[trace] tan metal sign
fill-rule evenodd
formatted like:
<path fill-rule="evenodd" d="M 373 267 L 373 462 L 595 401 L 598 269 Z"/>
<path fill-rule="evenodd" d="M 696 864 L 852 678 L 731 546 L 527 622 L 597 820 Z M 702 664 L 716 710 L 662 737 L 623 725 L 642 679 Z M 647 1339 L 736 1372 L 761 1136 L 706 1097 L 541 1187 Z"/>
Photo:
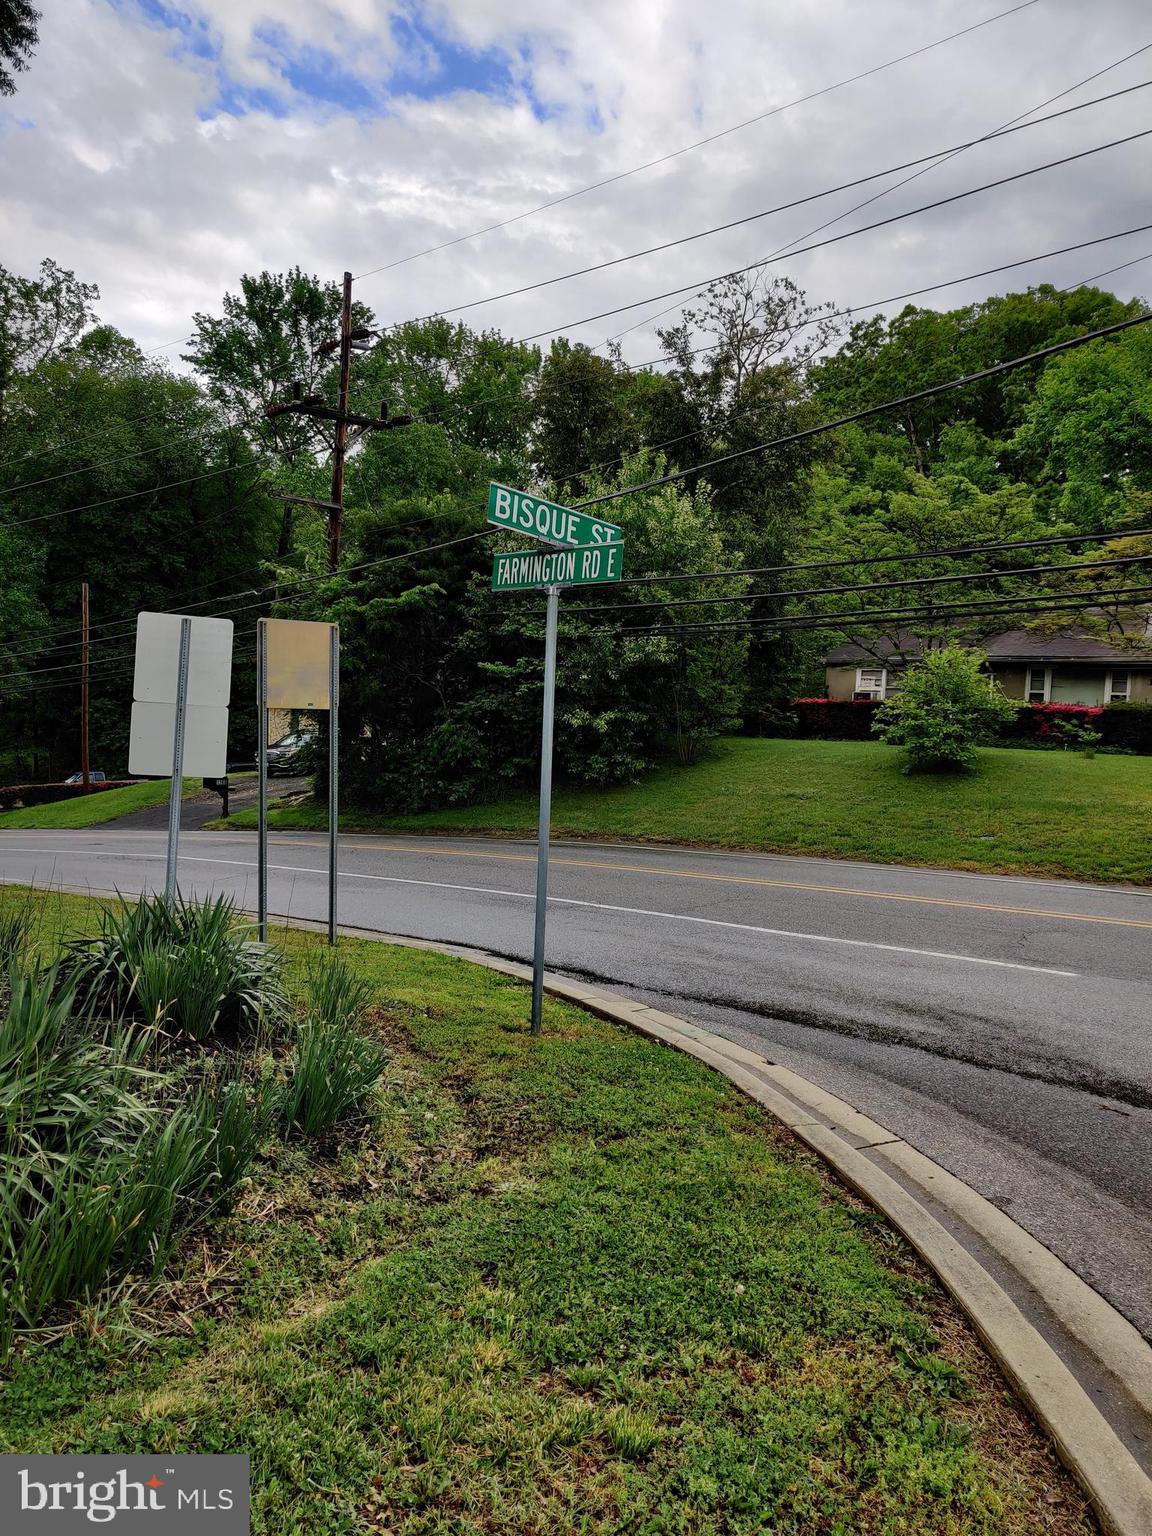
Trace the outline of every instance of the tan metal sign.
<path fill-rule="evenodd" d="M 266 632 L 267 658 L 267 684 L 266 705 L 271 708 L 328 710 L 330 706 L 330 635 L 333 625 L 321 622 L 266 619 L 260 621 Z"/>

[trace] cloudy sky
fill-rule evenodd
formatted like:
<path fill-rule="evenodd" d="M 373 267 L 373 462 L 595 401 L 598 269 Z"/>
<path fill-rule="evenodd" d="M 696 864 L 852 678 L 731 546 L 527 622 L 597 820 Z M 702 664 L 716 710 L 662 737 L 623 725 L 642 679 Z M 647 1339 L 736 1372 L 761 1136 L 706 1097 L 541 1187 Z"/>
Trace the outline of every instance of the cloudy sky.
<path fill-rule="evenodd" d="M 194 310 L 214 310 L 241 273 L 296 264 L 336 280 L 346 267 L 362 278 L 355 289 L 383 324 L 448 308 L 781 204 L 995 129 L 1102 70 L 1055 105 L 1066 106 L 1152 79 L 1152 52 L 1117 63 L 1152 40 L 1148 0 L 1039 0 L 966 35 L 833 90 L 824 89 L 1007 10 L 1010 0 L 452 0 L 42 0 L 41 45 L 14 98 L 0 98 L 1 262 L 25 274 L 50 255 L 102 289 L 101 316 L 152 347 L 186 336 Z M 466 312 L 470 321 L 519 336 L 557 327 L 593 345 L 624 329 L 625 355 L 634 362 L 655 355 L 650 317 L 669 303 L 647 303 L 614 319 L 576 325 L 581 318 L 757 260 L 843 214 L 819 239 L 1152 126 L 1152 88 L 966 152 L 897 190 L 895 176 L 662 253 Z M 1152 221 L 1152 141 L 1144 139 L 778 264 L 816 300 L 852 306 Z M 921 302 L 949 306 L 1032 281 L 1075 282 L 1152 251 L 1152 231 L 926 296 Z M 418 254 L 778 108 L 786 108 L 700 148 L 434 254 Z M 1124 296 L 1152 293 L 1152 259 L 1103 280 Z M 856 202 L 891 187 L 874 205 L 849 214 Z"/>

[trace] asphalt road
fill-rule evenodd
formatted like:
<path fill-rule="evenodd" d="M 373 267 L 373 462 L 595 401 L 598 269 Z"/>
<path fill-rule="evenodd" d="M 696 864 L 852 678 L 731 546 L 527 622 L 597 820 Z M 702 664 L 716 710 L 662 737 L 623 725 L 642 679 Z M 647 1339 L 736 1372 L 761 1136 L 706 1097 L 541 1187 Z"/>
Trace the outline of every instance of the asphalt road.
<path fill-rule="evenodd" d="M 579 843 L 555 847 L 547 948 L 549 968 L 618 988 L 748 1043 L 856 1104 L 991 1198 L 1083 1275 L 1149 1335 L 1152 1322 L 1152 891 L 807 859 Z M 341 920 L 356 926 L 471 945 L 518 960 L 530 957 L 535 850 L 529 842 L 352 836 L 342 838 Z M 0 835 L 0 875 L 7 881 L 141 891 L 163 882 L 163 834 L 112 826 L 79 832 L 11 832 Z M 252 833 L 186 833 L 181 841 L 181 883 L 187 893 L 226 890 L 250 907 L 255 901 L 255 847 Z M 277 914 L 320 918 L 325 912 L 326 845 L 322 836 L 280 834 L 271 839 L 270 906 Z"/>

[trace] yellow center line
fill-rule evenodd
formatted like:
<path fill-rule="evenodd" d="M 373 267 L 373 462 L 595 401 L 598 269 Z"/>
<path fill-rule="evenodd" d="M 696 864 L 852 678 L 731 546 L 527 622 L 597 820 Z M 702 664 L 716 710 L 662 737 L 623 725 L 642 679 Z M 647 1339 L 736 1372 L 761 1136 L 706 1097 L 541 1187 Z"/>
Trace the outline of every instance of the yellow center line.
<path fill-rule="evenodd" d="M 550 861 L 553 866 L 653 875 L 663 878 L 694 880 L 831 894 L 875 900 L 929 905 L 952 908 L 1144 929 L 1152 929 L 1152 920 L 1081 913 L 890 891 L 877 891 L 812 882 L 632 865 L 621 863 L 559 857 L 554 854 Z M 342 843 L 342 847 L 366 851 L 397 853 L 412 856 L 436 856 L 535 864 L 537 855 L 446 849 L 433 847 L 419 848 L 378 843 Z"/>

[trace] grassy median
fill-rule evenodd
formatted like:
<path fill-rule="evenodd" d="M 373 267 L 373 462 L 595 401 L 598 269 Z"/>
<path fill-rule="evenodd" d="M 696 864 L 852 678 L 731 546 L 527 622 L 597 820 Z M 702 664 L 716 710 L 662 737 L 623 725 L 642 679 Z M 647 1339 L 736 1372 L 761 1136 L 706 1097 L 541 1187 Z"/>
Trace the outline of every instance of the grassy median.
<path fill-rule="evenodd" d="M 76 829 L 101 824 L 132 812 L 166 804 L 169 797 L 171 780 L 149 781 L 39 805 L 0 812 L 0 831 L 7 829 Z M 202 790 L 201 780 L 184 779 L 182 789 L 185 798 Z"/>
<path fill-rule="evenodd" d="M 556 836 L 651 841 L 794 853 L 1005 873 L 1055 875 L 1102 881 L 1152 882 L 1152 843 L 1134 833 L 1152 806 L 1152 758 L 995 748 L 981 751 L 978 773 L 958 776 L 904 774 L 900 752 L 877 743 L 734 739 L 721 743 L 713 756 L 689 769 L 665 768 L 637 784 L 602 790 L 558 788 L 553 801 L 553 829 Z M 525 794 L 498 803 L 449 809 L 412 817 L 387 817 L 346 808 L 341 819 L 345 829 L 534 835 L 536 796 Z M 282 829 L 324 827 L 327 808 L 307 804 L 272 810 L 271 824 Z M 254 813 L 242 812 L 226 824 L 235 827 L 254 823 Z"/>
<path fill-rule="evenodd" d="M 233 1212 L 189 1241 L 159 1279 L 56 1315 L 45 1335 L 22 1337 L 0 1401 L 0 1448 L 7 1452 L 245 1451 L 252 1457 L 255 1533 L 372 1533 L 382 1536 L 663 1533 L 877 1536 L 1034 1536 L 1092 1530 L 1078 1496 L 988 1363 L 969 1329 L 884 1221 L 844 1192 L 778 1125 L 697 1062 L 553 1001 L 542 1040 L 527 1035 L 525 987 L 448 957 L 350 940 L 341 952 L 374 991 L 366 1028 L 389 1052 L 371 1115 L 319 1138 L 269 1142 Z M 92 932 L 99 904 L 56 894 L 34 896 L 42 951 L 63 931 Z M 282 936 L 297 976 L 319 948 L 312 935 Z"/>

